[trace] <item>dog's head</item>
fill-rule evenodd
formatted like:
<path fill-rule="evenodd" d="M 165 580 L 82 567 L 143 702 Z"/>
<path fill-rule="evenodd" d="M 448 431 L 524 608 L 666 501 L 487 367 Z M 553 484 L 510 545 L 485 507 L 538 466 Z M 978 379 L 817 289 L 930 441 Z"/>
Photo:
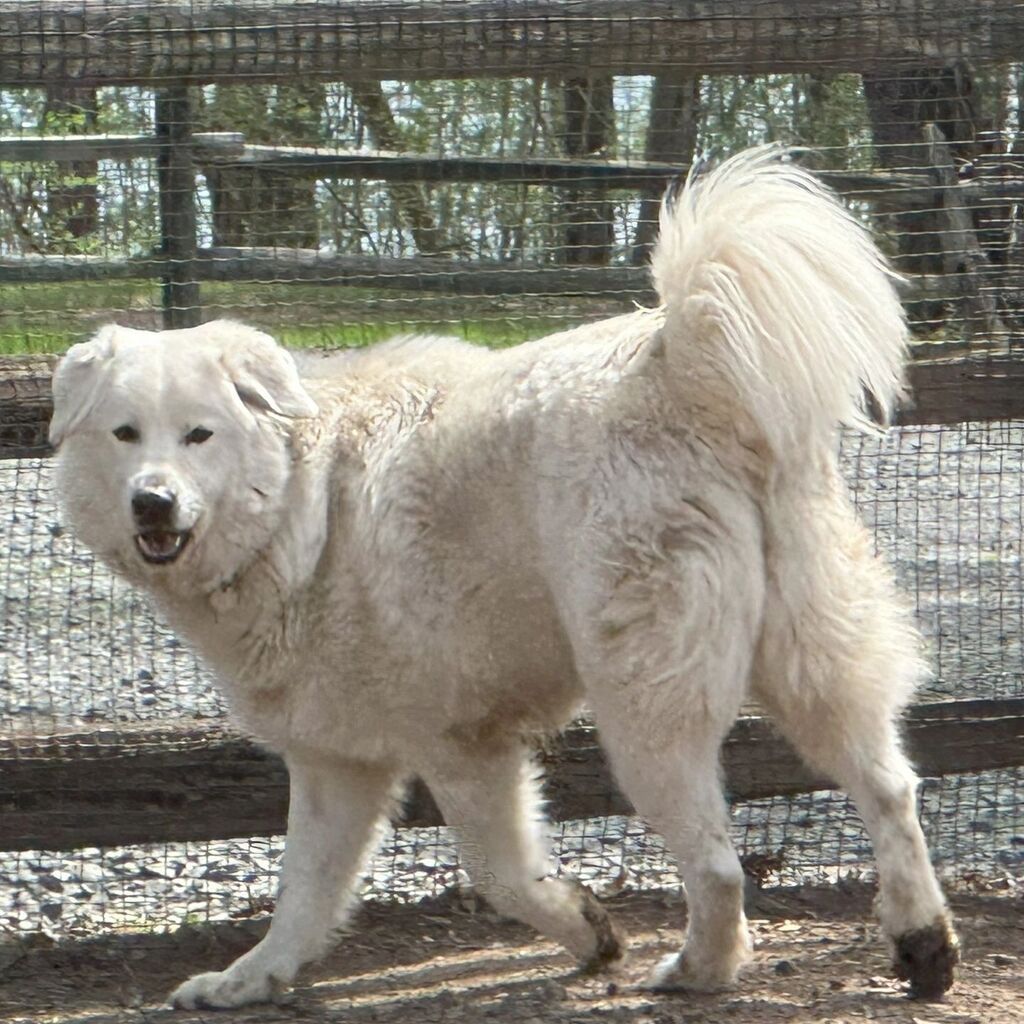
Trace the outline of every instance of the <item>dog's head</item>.
<path fill-rule="evenodd" d="M 114 326 L 103 327 L 90 342 L 73 346 L 59 363 L 53 378 L 54 411 L 49 439 L 58 449 L 58 482 L 62 503 L 78 535 L 98 554 L 116 568 L 148 586 L 182 594 L 209 591 L 230 581 L 264 548 L 280 522 L 291 465 L 287 420 L 315 415 L 317 407 L 303 387 L 292 358 L 267 335 L 235 323 L 220 321 L 185 330 L 149 332 Z"/>

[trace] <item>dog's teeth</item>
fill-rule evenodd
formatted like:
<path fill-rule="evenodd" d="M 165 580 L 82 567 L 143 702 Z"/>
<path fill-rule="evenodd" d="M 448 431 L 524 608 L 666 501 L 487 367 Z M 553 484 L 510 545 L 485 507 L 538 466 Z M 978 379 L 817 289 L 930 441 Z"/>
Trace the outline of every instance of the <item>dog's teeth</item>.
<path fill-rule="evenodd" d="M 170 532 L 137 535 L 137 545 L 145 557 L 156 560 L 169 560 L 176 556 L 183 547 L 186 539 L 186 534 Z"/>

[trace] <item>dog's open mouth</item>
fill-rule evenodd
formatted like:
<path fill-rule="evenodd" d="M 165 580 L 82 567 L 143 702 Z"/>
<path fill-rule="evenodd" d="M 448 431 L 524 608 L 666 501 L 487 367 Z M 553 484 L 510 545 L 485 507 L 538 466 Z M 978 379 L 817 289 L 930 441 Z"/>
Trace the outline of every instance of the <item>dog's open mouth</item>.
<path fill-rule="evenodd" d="M 135 543 L 144 560 L 152 564 L 167 564 L 176 560 L 185 548 L 191 536 L 191 531 L 174 532 L 170 531 L 152 531 L 135 535 Z"/>

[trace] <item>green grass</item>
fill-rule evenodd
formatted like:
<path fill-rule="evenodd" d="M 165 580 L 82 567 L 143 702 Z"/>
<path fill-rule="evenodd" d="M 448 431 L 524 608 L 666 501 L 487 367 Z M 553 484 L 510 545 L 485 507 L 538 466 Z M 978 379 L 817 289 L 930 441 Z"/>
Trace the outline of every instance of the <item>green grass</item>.
<path fill-rule="evenodd" d="M 202 285 L 202 302 L 206 317 L 233 317 L 264 329 L 291 347 L 349 347 L 369 344 L 400 333 L 429 332 L 453 335 L 490 347 L 513 345 L 619 310 L 592 303 L 546 298 L 471 298 L 301 284 L 232 284 L 212 283 Z M 145 279 L 109 282 L 97 281 L 52 284 L 0 285 L 0 354 L 61 352 L 76 341 L 83 340 L 102 323 L 115 322 L 151 329 L 160 327 L 160 284 Z"/>
<path fill-rule="evenodd" d="M 149 281 L 118 281 L 114 282 L 82 282 L 51 284 L 9 285 L 0 286 L 0 354 L 9 354 L 63 351 L 69 344 L 82 339 L 97 322 L 92 315 L 95 310 L 113 310 L 126 311 L 144 308 L 159 300 L 159 286 Z"/>

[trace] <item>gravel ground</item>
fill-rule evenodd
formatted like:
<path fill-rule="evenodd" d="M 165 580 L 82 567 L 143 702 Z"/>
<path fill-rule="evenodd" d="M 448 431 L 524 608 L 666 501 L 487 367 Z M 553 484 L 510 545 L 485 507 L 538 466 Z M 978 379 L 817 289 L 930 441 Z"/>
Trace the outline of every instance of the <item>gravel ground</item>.
<path fill-rule="evenodd" d="M 851 437 L 844 442 L 844 468 L 860 508 L 915 603 L 934 655 L 936 675 L 921 699 L 1016 696 L 1024 693 L 1024 598 L 1020 576 L 1024 426 L 997 424 L 899 429 L 882 439 Z M 50 467 L 44 460 L 0 461 L 0 581 L 4 595 L 0 642 L 0 730 L 39 733 L 82 726 L 175 717 L 220 717 L 225 710 L 208 675 L 185 646 L 153 617 L 144 599 L 111 577 L 64 530 L 53 500 Z M 273 893 L 273 867 L 282 842 L 271 839 L 53 854 L 0 854 L 0 928 L 13 932 L 38 931 L 55 936 L 158 927 L 265 910 Z M 929 781 L 921 794 L 925 825 L 940 865 L 954 874 L 1020 872 L 1024 866 L 1024 770 Z M 749 802 L 734 807 L 737 840 L 745 854 L 785 854 L 771 880 L 785 882 L 862 871 L 869 855 L 865 837 L 847 802 L 836 794 L 820 793 L 797 798 Z M 560 862 L 595 882 L 642 889 L 678 886 L 678 880 L 654 836 L 632 821 L 602 819 L 564 825 L 555 838 Z M 370 870 L 369 894 L 405 902 L 436 894 L 459 877 L 447 830 L 403 830 L 393 836 Z"/>
<path fill-rule="evenodd" d="M 628 958 L 615 971 L 594 976 L 579 974 L 564 951 L 471 902 L 449 897 L 412 908 L 365 906 L 333 956 L 301 973 L 297 989 L 274 1004 L 233 1011 L 171 1011 L 161 1004 L 175 984 L 195 972 L 220 968 L 253 945 L 264 926 L 248 921 L 163 935 L 110 936 L 51 948 L 44 942 L 0 949 L 8 967 L 0 984 L 0 1017 L 11 1024 L 321 1024 L 463 1024 L 638 1024 L 765 1024 L 785 1021 L 825 1024 L 881 1019 L 896 1024 L 1022 1024 L 1024 1020 L 1024 943 L 1019 892 L 1008 886 L 998 892 L 954 894 L 952 901 L 965 957 L 957 982 L 945 1002 L 924 1004 L 908 1000 L 890 974 L 889 959 L 872 923 L 870 889 L 855 885 L 755 893 L 747 903 L 756 952 L 736 991 L 710 995 L 652 995 L 640 985 L 658 958 L 679 947 L 684 910 L 675 894 L 626 894 L 608 899 L 609 911 L 628 937 Z"/>

